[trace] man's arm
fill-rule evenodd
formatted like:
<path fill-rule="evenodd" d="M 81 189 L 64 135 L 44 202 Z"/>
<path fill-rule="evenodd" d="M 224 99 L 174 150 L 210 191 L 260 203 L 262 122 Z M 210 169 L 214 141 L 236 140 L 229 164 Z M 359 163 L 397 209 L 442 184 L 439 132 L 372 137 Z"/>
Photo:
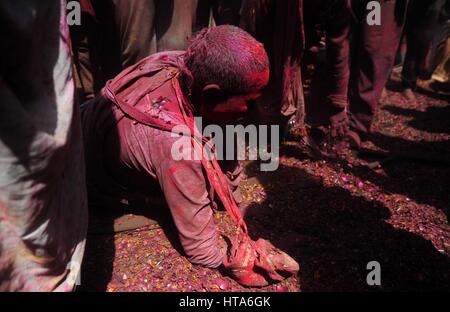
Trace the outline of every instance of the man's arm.
<path fill-rule="evenodd" d="M 219 237 L 216 226 L 209 196 L 208 195 L 207 185 L 200 161 L 188 160 L 176 161 L 170 156 L 170 148 L 168 153 L 164 152 L 165 156 L 161 161 L 156 169 L 157 176 L 161 187 L 164 193 L 174 221 L 179 233 L 181 243 L 188 258 L 192 263 L 201 265 L 212 268 L 218 268 L 223 262 L 226 251 L 226 243 L 219 244 Z"/>

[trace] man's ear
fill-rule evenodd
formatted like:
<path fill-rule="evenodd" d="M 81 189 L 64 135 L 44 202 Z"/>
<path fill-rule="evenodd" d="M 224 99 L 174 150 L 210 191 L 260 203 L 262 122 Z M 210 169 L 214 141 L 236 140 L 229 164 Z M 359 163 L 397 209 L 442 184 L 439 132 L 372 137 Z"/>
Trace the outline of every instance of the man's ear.
<path fill-rule="evenodd" d="M 208 84 L 203 88 L 201 92 L 201 96 L 203 100 L 203 102 L 210 105 L 214 105 L 222 99 L 223 95 L 222 89 L 216 84 Z"/>

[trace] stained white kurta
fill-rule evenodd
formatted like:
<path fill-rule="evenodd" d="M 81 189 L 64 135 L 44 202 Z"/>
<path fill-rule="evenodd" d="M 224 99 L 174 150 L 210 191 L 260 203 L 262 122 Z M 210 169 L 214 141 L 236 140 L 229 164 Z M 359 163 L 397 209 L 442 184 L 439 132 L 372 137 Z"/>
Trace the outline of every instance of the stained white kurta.
<path fill-rule="evenodd" d="M 74 85 L 72 77 L 69 33 L 65 15 L 66 1 L 44 0 L 1 0 L 0 5 L 0 37 L 2 41 L 0 52 L 0 291 L 71 291 L 79 275 L 87 231 L 87 207 L 84 163 L 78 107 L 74 100 Z"/>

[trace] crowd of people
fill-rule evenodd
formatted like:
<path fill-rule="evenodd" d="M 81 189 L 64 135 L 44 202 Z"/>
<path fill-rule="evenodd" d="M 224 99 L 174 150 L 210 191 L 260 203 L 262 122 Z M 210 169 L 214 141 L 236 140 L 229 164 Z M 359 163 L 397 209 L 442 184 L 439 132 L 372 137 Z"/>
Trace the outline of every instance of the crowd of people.
<path fill-rule="evenodd" d="M 239 161 L 219 161 L 215 159 L 177 160 L 172 157 L 172 147 L 181 137 L 195 152 L 212 143 L 197 130 L 193 117 L 201 116 L 208 124 L 223 126 L 242 122 L 280 125 L 281 139 L 294 138 L 312 155 L 328 155 L 320 140 L 331 140 L 333 152 L 358 147 L 369 138 L 383 91 L 395 65 L 403 65 L 401 76 L 402 91 L 407 101 L 414 101 L 419 79 L 432 80 L 437 88 L 446 88 L 450 82 L 449 23 L 450 1 L 446 0 L 164 0 L 79 0 L 82 16 L 80 25 L 67 26 L 66 1 L 10 0 L 0 2 L 0 32 L 4 40 L 0 63 L 0 248 L 0 291 L 72 291 L 80 271 L 88 228 L 88 210 L 101 215 L 102 211 L 136 205 L 152 208 L 153 198 L 163 198 L 173 219 L 185 255 L 191 263 L 221 270 L 244 286 L 261 287 L 298 273 L 300 264 L 266 240 L 253 241 L 249 236 L 236 192 L 243 170 Z M 214 210 L 220 206 L 226 210 L 238 229 L 235 237 L 221 237 L 214 221 Z M 306 65 L 324 69 L 313 71 L 308 93 L 304 89 Z M 182 125 L 191 131 L 173 136 L 173 128 Z M 311 129 L 320 129 L 322 136 L 315 136 Z"/>

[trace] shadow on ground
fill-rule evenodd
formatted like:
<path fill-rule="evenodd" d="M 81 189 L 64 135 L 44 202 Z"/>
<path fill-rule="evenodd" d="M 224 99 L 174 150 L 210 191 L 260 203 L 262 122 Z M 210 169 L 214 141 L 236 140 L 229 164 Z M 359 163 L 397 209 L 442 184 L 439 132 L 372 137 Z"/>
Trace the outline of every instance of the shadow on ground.
<path fill-rule="evenodd" d="M 282 166 L 278 171 L 257 176 L 266 191 L 268 197 L 262 204 L 248 206 L 246 217 L 252 237 L 269 239 L 278 247 L 287 252 L 299 262 L 301 267 L 299 278 L 301 291 L 345 291 L 442 290 L 450 287 L 450 259 L 436 250 L 432 243 L 417 235 L 395 228 L 386 222 L 391 212 L 381 203 L 354 196 L 347 190 L 336 187 L 313 186 L 305 188 L 299 177 L 303 179 L 315 179 L 298 167 Z M 371 287 L 367 285 L 366 279 L 368 272 L 366 266 L 371 261 L 379 261 L 382 269 L 382 287 Z"/>

